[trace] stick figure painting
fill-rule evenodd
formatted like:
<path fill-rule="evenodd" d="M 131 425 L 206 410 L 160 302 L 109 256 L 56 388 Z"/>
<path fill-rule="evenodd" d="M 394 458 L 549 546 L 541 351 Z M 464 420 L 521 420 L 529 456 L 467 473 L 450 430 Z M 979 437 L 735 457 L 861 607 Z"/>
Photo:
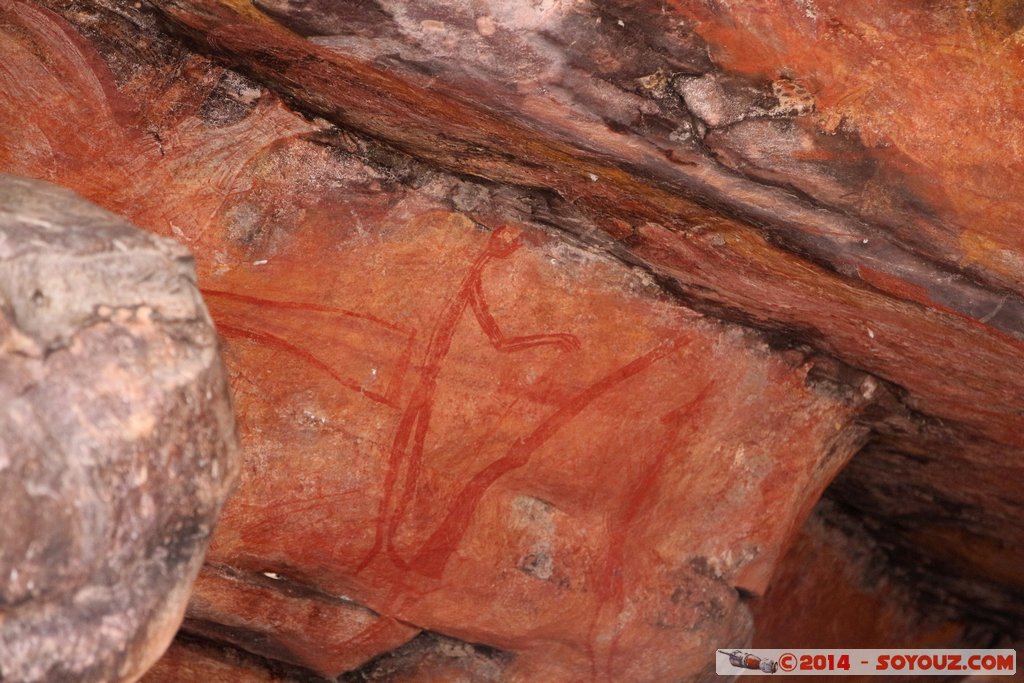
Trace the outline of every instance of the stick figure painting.
<path fill-rule="evenodd" d="M 381 651 L 397 647 L 414 633 L 405 624 L 460 623 L 459 637 L 474 642 L 544 642 L 543 653 L 522 659 L 525 679 L 556 680 L 582 670 L 592 680 L 630 680 L 644 647 L 689 648 L 700 615 L 738 613 L 736 584 L 752 594 L 762 590 L 803 510 L 796 502 L 821 489 L 852 450 L 840 425 L 853 408 L 806 390 L 802 373 L 744 349 L 744 340 L 659 298 L 648 281 L 612 260 L 561 243 L 536 227 L 500 224 L 487 229 L 459 214 L 398 207 L 381 233 L 336 246 L 329 231 L 303 231 L 292 249 L 266 264 L 206 284 L 206 297 L 222 333 L 248 457 L 241 491 L 225 509 L 225 529 L 210 548 L 211 562 L 354 598 L 375 616 L 354 618 L 338 651 Z M 742 638 L 747 621 L 727 618 L 699 627 L 706 645 Z M 295 281 L 297 254 L 329 252 L 331 268 Z M 779 469 L 783 448 L 842 454 L 826 463 L 811 459 Z M 253 297 L 243 277 L 270 280 L 273 296 Z M 208 577 L 209 592 L 235 590 L 227 580 Z M 762 432 L 788 435 L 781 441 L 752 438 Z M 741 409 L 752 400 L 762 409 Z"/>

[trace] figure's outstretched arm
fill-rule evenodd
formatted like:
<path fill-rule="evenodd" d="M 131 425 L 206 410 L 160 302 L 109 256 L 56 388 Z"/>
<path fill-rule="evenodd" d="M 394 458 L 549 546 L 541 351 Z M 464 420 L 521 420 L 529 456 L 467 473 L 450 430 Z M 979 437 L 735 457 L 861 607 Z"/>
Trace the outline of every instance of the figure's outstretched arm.
<path fill-rule="evenodd" d="M 470 294 L 470 304 L 477 320 L 481 327 L 496 349 L 503 352 L 512 352 L 538 346 L 551 345 L 557 346 L 564 351 L 571 351 L 580 349 L 580 342 L 575 335 L 564 333 L 542 334 L 513 337 L 506 337 L 502 332 L 496 321 L 490 312 L 483 294 L 481 279 L 477 278 L 472 287 Z"/>

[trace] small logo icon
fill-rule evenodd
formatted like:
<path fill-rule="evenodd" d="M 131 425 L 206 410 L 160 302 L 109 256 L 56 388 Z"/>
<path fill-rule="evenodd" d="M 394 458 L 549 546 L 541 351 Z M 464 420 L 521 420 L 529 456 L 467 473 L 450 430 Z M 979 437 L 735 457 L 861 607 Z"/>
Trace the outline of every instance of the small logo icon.
<path fill-rule="evenodd" d="M 717 652 L 727 655 L 731 665 L 738 668 L 753 670 L 757 670 L 769 674 L 777 673 L 778 663 L 774 660 L 763 658 L 737 650 L 731 652 L 720 650 Z"/>

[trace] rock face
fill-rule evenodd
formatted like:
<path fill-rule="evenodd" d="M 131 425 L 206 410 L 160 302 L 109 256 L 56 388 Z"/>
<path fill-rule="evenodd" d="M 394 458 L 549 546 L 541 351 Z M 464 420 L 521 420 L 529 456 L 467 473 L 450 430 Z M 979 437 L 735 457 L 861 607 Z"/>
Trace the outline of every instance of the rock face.
<path fill-rule="evenodd" d="M 753 606 L 755 629 L 753 648 L 788 648 L 797 643 L 806 648 L 846 648 L 885 649 L 896 643 L 905 648 L 937 648 L 964 638 L 964 625 L 955 621 L 955 614 L 947 605 L 937 604 L 926 610 L 909 610 L 905 607 L 914 603 L 906 584 L 894 577 L 874 539 L 863 532 L 855 520 L 834 509 L 834 505 L 827 501 L 822 503 L 801 530 L 787 555 L 780 563 L 769 590 Z"/>
<path fill-rule="evenodd" d="M 836 398 L 807 386 L 807 366 L 774 360 L 741 333 L 677 311 L 619 265 L 536 234 L 502 228 L 486 233 L 459 215 L 416 202 L 400 202 L 389 214 L 410 216 L 369 239 L 327 228 L 318 248 L 300 239 L 262 267 L 227 272 L 207 294 L 232 368 L 264 367 L 274 353 L 274 382 L 233 380 L 249 463 L 210 554 L 211 560 L 264 578 L 262 591 L 286 591 L 295 583 L 356 601 L 391 619 L 516 652 L 515 675 L 525 680 L 567 680 L 590 670 L 603 681 L 694 677 L 705 665 L 695 652 L 749 637 L 749 617 L 741 596 L 763 593 L 784 544 L 826 484 L 859 445 L 863 432 L 850 423 L 864 397 Z M 356 635 L 388 648 L 415 634 L 377 621 L 320 634 L 305 625 L 307 596 L 295 595 L 263 614 L 243 615 L 235 605 L 252 603 L 253 581 L 212 580 L 199 588 L 191 611 L 205 620 L 204 635 L 218 635 L 209 622 L 239 627 L 238 616 L 265 636 L 248 648 L 332 675 L 345 671 L 346 659 L 327 667 L 300 653 L 313 643 L 351 653 L 344 643 Z M 327 292 L 291 279 L 290 263 L 331 243 L 336 246 L 332 286 Z M 253 276 L 282 288 L 270 299 L 242 295 Z"/>
<path fill-rule="evenodd" d="M 844 646 L 851 642 L 980 645 L 1021 637 L 1020 479 L 1024 469 L 1024 249 L 1012 227 L 1024 204 L 1010 188 L 1022 158 L 1019 17 L 995 1 L 968 10 L 878 6 L 871 0 L 733 3 L 704 1 L 361 2 L 7 0 L 1 38 L 0 115 L 19 135 L 0 135 L 0 168 L 59 181 L 154 233 L 177 237 L 195 252 L 200 285 L 222 339 L 245 454 L 239 491 L 226 508 L 189 606 L 182 638 L 147 680 L 346 680 L 668 681 L 713 678 L 713 649 L 759 643 Z M 869 612 L 886 631 L 877 642 L 847 621 Z M 788 601 L 814 612 L 800 626 L 778 618 Z M 988 84 L 977 102 L 947 85 L 973 79 Z M 978 117 L 950 143 L 951 118 Z"/>
<path fill-rule="evenodd" d="M 194 283 L 193 264 L 187 250 L 172 241 L 147 234 L 65 190 L 37 181 L 0 175 L 0 421 L 0 612 L 0 679 L 7 681 L 135 681 L 161 655 L 178 627 L 217 515 L 238 473 L 234 423 L 214 331 Z"/>

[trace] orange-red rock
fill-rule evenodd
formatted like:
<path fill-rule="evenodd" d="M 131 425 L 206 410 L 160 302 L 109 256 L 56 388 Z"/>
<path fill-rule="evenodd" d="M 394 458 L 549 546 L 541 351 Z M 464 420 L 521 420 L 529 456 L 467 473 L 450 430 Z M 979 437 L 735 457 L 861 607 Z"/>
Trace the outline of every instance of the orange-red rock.
<path fill-rule="evenodd" d="M 225 565 L 209 562 L 198 576 L 184 629 L 190 633 L 228 644 L 277 662 L 282 662 L 309 669 L 329 678 L 354 669 L 381 653 L 395 649 L 415 637 L 418 631 L 415 627 L 381 616 L 349 599 L 323 594 L 304 584 L 292 583 L 272 572 L 245 574 Z"/>
<path fill-rule="evenodd" d="M 965 634 L 962 625 L 949 621 L 950 613 L 937 603 L 921 604 L 903 584 L 886 575 L 884 559 L 868 536 L 831 526 L 822 517 L 836 512 L 818 510 L 808 521 L 783 559 L 764 598 L 753 605 L 755 629 L 753 648 L 835 649 L 840 648 L 882 649 L 893 647 L 918 648 L 959 647 Z"/>
<path fill-rule="evenodd" d="M 984 524 L 951 523 L 984 549 L 962 565 L 992 581 L 988 614 L 1000 610 L 1020 577 L 996 570 L 1004 554 L 990 534 L 1023 507 L 1008 483 L 1021 447 L 1020 303 L 1008 270 L 986 256 L 960 272 L 951 234 L 930 189 L 904 173 L 915 135 L 904 125 L 902 156 L 879 147 L 869 125 L 832 126 L 840 106 L 801 73 L 735 55 L 744 31 L 728 26 L 729 8 L 623 3 L 482 15 L 455 2 L 368 14 L 370 22 L 315 2 L 294 17 L 287 2 L 160 3 L 157 13 L 47 0 L 48 9 L 10 0 L 2 48 L 11 59 L 0 112 L 26 132 L 0 138 L 0 167 L 56 178 L 158 233 L 176 236 L 196 250 L 202 288 L 222 335 L 246 456 L 242 485 L 228 509 L 192 607 L 190 629 L 269 658 L 332 674 L 386 651 L 417 652 L 419 628 L 505 651 L 495 674 L 501 680 L 673 680 L 707 675 L 713 648 L 751 637 L 748 598 L 766 592 L 782 556 L 821 492 L 872 430 L 873 438 L 838 495 L 857 501 L 857 483 L 869 482 L 888 511 L 900 510 L 884 487 L 886 456 L 973 468 L 962 501 L 997 492 Z M 894 486 L 947 493 L 962 479 L 900 464 Z M 885 541 L 936 556 L 950 536 L 931 529 L 919 542 L 904 528 L 885 532 Z M 393 675 L 432 676 L 470 664 L 410 656 Z M 188 32 L 195 45 L 240 66 L 254 81 L 197 56 L 166 31 Z M 698 314 L 682 304 L 767 330 L 773 340 Z M 897 385 L 812 357 L 806 343 Z M 946 235 L 927 250 L 906 237 L 919 224 L 923 234 Z M 323 609 L 337 637 L 308 624 Z M 308 116 L 299 117 L 264 86 L 281 91 Z M 53 111 L 63 111 L 90 126 L 63 126 Z M 938 568 L 928 576 L 939 587 L 950 576 Z M 1006 243 L 999 227 L 979 233 Z"/>
<path fill-rule="evenodd" d="M 1021 291 L 1024 242 L 1015 226 L 1024 218 L 1024 204 L 1014 187 L 1024 170 L 1024 129 L 1021 118 L 1024 96 L 1019 87 L 1024 49 L 1021 33 L 1024 20 L 1016 3 L 991 0 L 975 3 L 939 3 L 927 6 L 832 0 L 792 3 L 769 0 L 728 4 L 671 0 L 672 11 L 692 22 L 696 31 L 709 42 L 712 59 L 726 69 L 769 79 L 787 76 L 800 80 L 815 96 L 817 124 L 826 131 L 854 130 L 882 171 L 917 198 L 937 220 L 897 222 L 890 224 L 904 238 L 952 263 Z M 884 202 L 884 187 L 875 193 Z"/>
<path fill-rule="evenodd" d="M 164 656 L 142 677 L 142 683 L 179 683 L 190 681 L 209 683 L 237 683 L 242 680 L 248 683 L 299 683 L 309 678 L 301 672 L 289 672 L 235 650 L 215 644 L 184 640 L 179 638 L 170 647 Z"/>
<path fill-rule="evenodd" d="M 253 291 L 256 281 L 268 297 L 258 302 L 221 295 L 210 297 L 215 316 L 232 320 L 225 347 L 249 459 L 239 494 L 232 500 L 210 558 L 252 572 L 268 571 L 334 594 L 347 594 L 378 612 L 468 640 L 536 655 L 516 660 L 531 675 L 574 676 L 593 668 L 598 675 L 641 679 L 686 673 L 684 652 L 700 648 L 682 634 L 697 628 L 704 639 L 742 638 L 747 627 L 735 588 L 761 593 L 783 545 L 829 477 L 851 453 L 857 437 L 845 427 L 851 408 L 806 389 L 802 373 L 749 348 L 744 336 L 675 312 L 619 266 L 529 232 L 506 244 L 512 230 L 485 233 L 454 213 L 432 211 L 412 199 L 390 210 L 371 239 L 330 229 L 301 235 L 262 266 L 233 269 L 217 282 L 218 291 Z M 325 293 L 323 273 L 295 270 L 303 255 L 334 249 Z M 637 651 L 679 651 L 679 658 L 637 659 Z"/>
<path fill-rule="evenodd" d="M 346 595 L 382 615 L 523 654 L 516 664 L 524 676 L 664 677 L 694 673 L 704 666 L 697 654 L 723 639 L 742 639 L 750 625 L 735 588 L 761 593 L 783 546 L 813 501 L 856 446 L 858 433 L 846 427 L 852 408 L 805 386 L 805 370 L 776 360 L 754 339 L 702 319 L 663 300 L 650 282 L 601 256 L 562 244 L 526 225 L 485 231 L 425 193 L 381 189 L 378 172 L 294 136 L 266 145 L 267 130 L 313 130 L 265 100 L 263 108 L 227 132 L 189 118 L 159 135 L 173 158 L 190 161 L 197 178 L 244 175 L 247 191 L 213 198 L 205 181 L 186 194 L 182 185 L 149 188 L 188 210 L 168 219 L 201 256 L 202 285 L 224 339 L 246 455 L 242 486 L 228 509 L 210 560 L 249 573 L 270 573 L 332 595 Z M 270 631 L 270 613 L 227 615 L 224 587 L 202 582 L 192 611 L 197 618 Z M 152 195 L 132 216 L 151 225 L 158 197 Z M 237 152 L 247 145 L 243 130 L 258 131 L 251 158 Z M 284 620 L 305 618 L 295 604 L 281 609 Z M 188 220 L 214 199 L 206 224 Z M 232 597 L 245 605 L 253 588 L 242 587 Z M 184 136 L 205 124 L 208 138 Z M 679 656 L 637 657 L 653 649 Z M 292 658 L 315 668 L 315 655 Z"/>

